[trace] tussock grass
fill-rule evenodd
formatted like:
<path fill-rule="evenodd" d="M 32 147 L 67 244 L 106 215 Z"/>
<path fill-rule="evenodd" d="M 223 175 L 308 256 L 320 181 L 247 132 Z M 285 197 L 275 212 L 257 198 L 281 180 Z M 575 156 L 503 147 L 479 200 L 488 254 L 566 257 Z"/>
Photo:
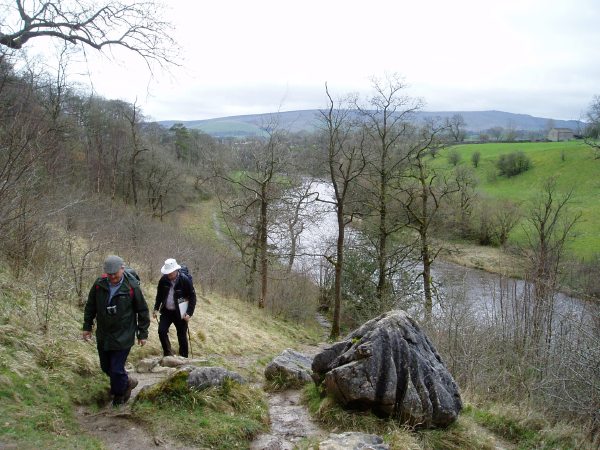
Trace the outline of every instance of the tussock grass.
<path fill-rule="evenodd" d="M 11 446 L 19 448 L 101 448 L 102 444 L 95 438 L 81 434 L 75 411 L 77 404 L 95 408 L 108 402 L 108 379 L 100 370 L 95 344 L 81 341 L 81 327 L 83 312 L 72 299 L 61 299 L 54 310 L 48 328 L 44 330 L 38 317 L 32 311 L 35 305 L 32 286 L 14 281 L 0 261 L 0 376 L 0 403 L 3 417 L 0 421 L 0 447 Z M 237 372 L 251 381 L 262 380 L 264 367 L 276 355 L 288 347 L 318 342 L 321 331 L 316 323 L 307 327 L 303 324 L 274 318 L 255 306 L 235 299 L 213 295 L 199 298 L 196 313 L 190 324 L 191 343 L 195 358 L 208 359 L 212 365 L 220 365 Z M 172 398 L 157 403 L 146 400 L 136 403 L 136 416 L 153 418 L 149 426 L 178 422 L 186 425 L 163 431 L 173 438 L 188 442 L 205 442 L 201 446 L 208 448 L 224 448 L 245 447 L 253 435 L 268 428 L 267 409 L 262 390 L 243 385 L 228 385 L 222 389 L 208 390 L 191 395 L 187 391 L 176 400 Z M 140 359 L 163 354 L 157 332 L 157 322 L 153 320 L 150 327 L 148 344 L 144 347 L 134 346 L 127 360 L 133 364 Z M 155 283 L 143 283 L 143 290 L 150 309 L 155 295 Z M 171 329 L 172 346 L 177 347 L 175 331 Z"/>
<path fill-rule="evenodd" d="M 523 449 L 590 449 L 595 447 L 581 431 L 565 423 L 557 424 L 552 423 L 542 415 L 527 408 L 519 408 L 513 405 L 501 405 L 495 404 L 484 407 L 476 407 L 469 404 L 464 411 L 464 415 L 471 418 L 478 424 L 490 430 L 497 435 Z"/>
<path fill-rule="evenodd" d="M 250 440 L 259 433 L 268 430 L 268 406 L 263 392 L 251 386 L 228 380 L 220 387 L 213 387 L 202 390 L 189 389 L 187 385 L 187 373 L 181 372 L 147 390 L 140 393 L 132 409 L 135 417 L 150 428 L 157 435 L 165 435 L 186 443 L 203 448 L 219 449 L 246 448 Z"/>
<path fill-rule="evenodd" d="M 303 391 L 303 399 L 306 403 L 311 414 L 320 424 L 324 429 L 338 433 L 350 431 L 357 431 L 379 435 L 383 437 L 393 450 L 406 449 L 423 449 L 418 437 L 411 429 L 391 420 L 379 418 L 369 412 L 348 411 L 343 409 L 330 397 L 321 397 L 319 389 L 313 384 L 308 384 Z"/>
<path fill-rule="evenodd" d="M 262 378 L 262 369 L 275 356 L 286 348 L 296 347 L 300 344 L 318 343 L 322 332 L 317 323 L 301 324 L 273 318 L 252 304 L 234 299 L 213 295 L 210 302 L 199 301 L 190 326 L 194 356 L 212 358 L 231 362 L 228 368 L 240 370 L 244 376 L 255 377 L 257 368 Z"/>
<path fill-rule="evenodd" d="M 325 429 L 336 432 L 355 431 L 377 434 L 383 437 L 392 449 L 455 450 L 470 449 L 493 450 L 497 448 L 542 449 L 593 449 L 593 444 L 586 440 L 585 436 L 575 428 L 564 424 L 552 425 L 539 414 L 534 414 L 529 410 L 506 406 L 494 406 L 493 410 L 478 408 L 470 405 L 465 408 L 456 422 L 444 429 L 416 429 L 402 425 L 390 419 L 381 419 L 370 413 L 344 410 L 332 399 L 328 397 L 321 398 L 318 388 L 312 384 L 305 387 L 303 397 L 311 413 Z"/>

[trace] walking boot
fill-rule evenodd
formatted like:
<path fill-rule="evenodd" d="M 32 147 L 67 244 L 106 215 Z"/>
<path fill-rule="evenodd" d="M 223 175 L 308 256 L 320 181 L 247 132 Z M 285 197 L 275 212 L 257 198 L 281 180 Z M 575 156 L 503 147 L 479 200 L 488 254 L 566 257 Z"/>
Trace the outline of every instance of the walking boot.
<path fill-rule="evenodd" d="M 130 375 L 128 377 L 128 383 L 127 388 L 123 396 L 124 402 L 126 402 L 130 399 L 131 395 L 133 389 L 138 385 L 139 381 L 135 378 Z"/>
<path fill-rule="evenodd" d="M 124 398 L 124 396 L 120 396 L 116 395 L 113 397 L 112 404 L 113 407 L 118 407 L 124 404 L 126 401 Z"/>

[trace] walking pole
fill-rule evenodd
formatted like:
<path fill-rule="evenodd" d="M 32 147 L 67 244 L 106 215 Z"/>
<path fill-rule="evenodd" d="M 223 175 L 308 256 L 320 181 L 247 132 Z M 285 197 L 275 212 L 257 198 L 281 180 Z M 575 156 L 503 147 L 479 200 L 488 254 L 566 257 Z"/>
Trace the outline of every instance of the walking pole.
<path fill-rule="evenodd" d="M 188 343 L 191 356 L 193 358 L 192 342 L 190 332 L 189 325 L 189 321 L 188 324 L 188 331 L 187 329 L 188 337 Z"/>

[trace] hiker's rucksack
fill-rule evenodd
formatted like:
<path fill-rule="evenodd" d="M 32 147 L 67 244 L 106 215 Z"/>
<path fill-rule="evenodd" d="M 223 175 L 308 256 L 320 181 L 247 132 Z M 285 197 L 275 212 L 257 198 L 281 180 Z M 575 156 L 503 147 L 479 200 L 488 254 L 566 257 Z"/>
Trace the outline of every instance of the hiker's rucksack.
<path fill-rule="evenodd" d="M 139 284 L 141 285 L 141 280 L 136 270 L 128 266 L 126 266 L 125 269 L 125 274 L 131 278 L 135 279 L 138 283 Z"/>
<path fill-rule="evenodd" d="M 135 280 L 140 288 L 141 288 L 141 280 L 136 270 L 126 265 L 125 270 L 125 276 L 129 278 L 130 281 Z M 134 296 L 134 290 L 130 282 L 130 296 L 133 300 Z"/>
<path fill-rule="evenodd" d="M 193 282 L 193 278 L 190 272 L 188 267 L 185 265 L 180 265 L 180 272 L 181 272 L 189 279 L 192 284 Z"/>

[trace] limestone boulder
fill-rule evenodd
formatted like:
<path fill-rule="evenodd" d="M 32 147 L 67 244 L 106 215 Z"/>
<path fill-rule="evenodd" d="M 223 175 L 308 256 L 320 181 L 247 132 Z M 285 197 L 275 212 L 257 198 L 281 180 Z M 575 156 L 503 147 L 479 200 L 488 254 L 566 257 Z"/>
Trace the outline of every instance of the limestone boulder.
<path fill-rule="evenodd" d="M 238 374 L 236 372 L 230 371 L 222 367 L 203 367 L 191 368 L 189 367 L 184 369 L 189 371 L 187 382 L 190 388 L 203 389 L 213 386 L 221 386 L 228 379 L 236 381 L 240 383 L 245 383 L 245 380 Z"/>
<path fill-rule="evenodd" d="M 276 382 L 284 386 L 294 386 L 312 382 L 311 372 L 312 358 L 299 352 L 289 349 L 285 349 L 282 353 L 273 359 L 267 366 L 264 373 L 267 380 Z"/>
<path fill-rule="evenodd" d="M 347 433 L 336 434 L 332 434 L 325 440 L 319 443 L 318 450 L 346 450 L 350 449 L 355 450 L 389 450 L 389 445 L 385 444 L 380 436 L 356 432 L 345 432 Z"/>
<path fill-rule="evenodd" d="M 401 310 L 394 310 L 369 321 L 351 333 L 342 341 L 336 343 L 315 356 L 312 365 L 313 379 L 338 401 L 344 407 L 371 411 L 382 416 L 391 416 L 401 422 L 416 426 L 433 427 L 445 427 L 456 420 L 462 407 L 462 403 L 458 387 L 432 343 L 414 320 Z"/>

